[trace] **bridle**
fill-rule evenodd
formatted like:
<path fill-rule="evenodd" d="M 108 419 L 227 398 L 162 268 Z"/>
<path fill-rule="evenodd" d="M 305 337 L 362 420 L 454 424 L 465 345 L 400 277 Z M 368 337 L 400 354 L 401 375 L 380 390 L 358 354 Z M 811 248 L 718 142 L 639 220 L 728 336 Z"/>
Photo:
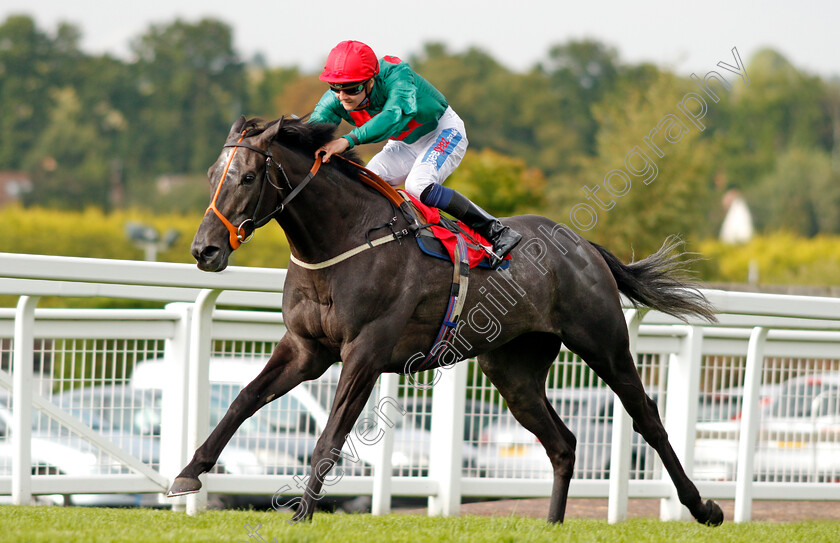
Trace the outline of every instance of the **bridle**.
<path fill-rule="evenodd" d="M 269 149 L 263 149 L 243 142 L 246 131 L 243 131 L 241 137 L 235 142 L 225 144 L 224 147 L 232 147 L 233 151 L 228 160 L 212 200 L 205 213 L 212 210 L 228 230 L 230 245 L 234 251 L 243 243 L 247 243 L 253 236 L 256 230 L 266 224 L 284 210 L 286 206 L 311 180 L 320 168 L 321 159 L 317 157 L 308 175 L 293 189 L 285 171 L 280 163 L 274 160 L 272 153 Z M 232 223 L 219 211 L 216 204 L 223 184 L 238 148 L 246 148 L 266 157 L 263 181 L 255 208 L 251 218 L 245 219 L 238 227 L 234 227 Z M 261 218 L 256 219 L 263 197 L 266 184 L 269 184 L 282 194 L 286 190 L 288 194 L 275 209 Z M 272 164 L 276 165 L 285 180 L 286 188 L 279 187 L 272 181 L 269 172 Z"/>

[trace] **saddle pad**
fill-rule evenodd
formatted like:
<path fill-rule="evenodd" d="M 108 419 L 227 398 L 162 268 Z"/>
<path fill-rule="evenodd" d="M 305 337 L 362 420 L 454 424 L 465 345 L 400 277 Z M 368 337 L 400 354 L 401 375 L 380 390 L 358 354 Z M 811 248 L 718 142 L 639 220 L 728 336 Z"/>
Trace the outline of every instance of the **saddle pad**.
<path fill-rule="evenodd" d="M 452 262 L 454 258 L 454 253 L 457 242 L 457 234 L 443 226 L 448 222 L 453 222 L 441 216 L 437 209 L 424 205 L 420 201 L 409 195 L 399 188 L 398 191 L 405 196 L 419 213 L 418 222 L 432 224 L 429 228 L 421 231 L 421 235 L 417 237 L 418 243 L 422 251 L 426 254 Z M 480 267 L 489 269 L 489 258 L 486 252 L 473 242 L 477 242 L 483 245 L 491 245 L 480 235 L 460 221 L 456 224 L 465 234 L 468 250 L 469 264 L 470 268 Z M 511 256 L 507 255 L 499 269 L 504 269 L 508 267 Z"/>

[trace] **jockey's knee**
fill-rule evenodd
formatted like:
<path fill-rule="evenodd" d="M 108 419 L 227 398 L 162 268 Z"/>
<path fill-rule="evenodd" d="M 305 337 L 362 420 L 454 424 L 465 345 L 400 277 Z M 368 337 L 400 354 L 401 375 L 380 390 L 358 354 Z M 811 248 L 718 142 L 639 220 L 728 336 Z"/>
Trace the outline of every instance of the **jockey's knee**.
<path fill-rule="evenodd" d="M 399 162 L 389 161 L 380 157 L 381 153 L 373 157 L 366 167 L 392 186 L 396 187 L 406 182 L 407 173 Z"/>
<path fill-rule="evenodd" d="M 420 195 L 431 185 L 436 184 L 440 185 L 443 181 L 437 179 L 437 172 L 433 167 L 423 164 L 414 167 L 405 180 L 405 189 L 407 193 L 420 200 Z"/>

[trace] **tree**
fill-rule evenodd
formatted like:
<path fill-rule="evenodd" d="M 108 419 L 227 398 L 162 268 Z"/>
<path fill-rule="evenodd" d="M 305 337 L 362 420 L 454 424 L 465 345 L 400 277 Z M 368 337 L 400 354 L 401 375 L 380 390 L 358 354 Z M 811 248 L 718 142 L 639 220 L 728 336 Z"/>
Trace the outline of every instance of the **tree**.
<path fill-rule="evenodd" d="M 650 87 L 606 96 L 602 102 L 593 107 L 594 117 L 598 124 L 596 143 L 597 155 L 586 161 L 580 175 L 563 178 L 555 187 L 552 196 L 563 211 L 557 218 L 586 237 L 608 246 L 618 254 L 628 259 L 633 253 L 646 254 L 656 250 L 667 235 L 678 234 L 690 240 L 705 237 L 713 230 L 706 217 L 714 201 L 712 178 L 714 170 L 714 144 L 705 138 L 684 117 L 681 122 L 684 130 L 675 122 L 671 131 L 672 144 L 665 139 L 665 130 L 661 130 L 650 139 L 663 156 L 659 156 L 643 139 L 668 116 L 677 113 L 676 105 L 690 88 L 687 83 L 669 74 L 660 74 Z"/>
<path fill-rule="evenodd" d="M 536 144 L 537 124 L 531 124 L 536 115 L 543 122 L 552 122 L 548 109 L 537 112 L 531 104 L 552 104 L 547 96 L 548 88 L 545 78 L 536 73 L 525 76 L 511 72 L 483 51 L 473 48 L 461 54 L 449 54 L 442 44 L 427 44 L 423 56 L 411 60 L 412 67 L 445 95 L 449 103 L 464 121 L 471 148 L 478 149 L 490 148 L 507 155 L 519 156 L 531 161 L 536 161 L 540 154 Z"/>
<path fill-rule="evenodd" d="M 748 194 L 751 207 L 758 227 L 766 232 L 782 230 L 810 237 L 820 233 L 840 233 L 840 176 L 832 170 L 830 156 L 824 150 L 791 148 L 779 156 L 771 173 L 763 177 L 760 181 Z"/>
<path fill-rule="evenodd" d="M 544 205 L 546 184 L 544 176 L 540 170 L 528 166 L 524 160 L 503 155 L 489 149 L 478 151 L 468 151 L 461 164 L 447 180 L 447 185 L 463 194 L 493 214 L 501 216 L 538 212 Z"/>
<path fill-rule="evenodd" d="M 284 96 L 288 88 L 300 80 L 301 76 L 298 68 L 262 68 L 252 67 L 249 71 L 249 95 L 248 104 L 253 116 L 274 119 L 290 112 L 283 110 L 279 98 Z M 314 102 L 309 105 L 310 109 L 314 106 Z"/>
<path fill-rule="evenodd" d="M 572 41 L 565 44 L 559 44 L 550 48 L 547 60 L 542 63 L 540 67 L 547 75 L 553 92 L 560 105 L 562 123 L 565 129 L 578 134 L 580 143 L 580 151 L 590 155 L 595 154 L 597 123 L 593 115 L 592 106 L 613 89 L 618 81 L 619 71 L 618 54 L 615 49 L 595 40 Z"/>
<path fill-rule="evenodd" d="M 223 22 L 205 18 L 194 25 L 178 20 L 169 25 L 153 25 L 148 32 L 134 42 L 132 48 L 138 59 L 134 69 L 141 98 L 131 124 L 140 152 L 139 159 L 151 173 L 181 173 L 204 170 L 212 163 L 233 119 L 247 109 L 244 66 L 233 49 L 231 28 Z"/>
<path fill-rule="evenodd" d="M 104 207 L 108 204 L 109 189 L 108 164 L 101 147 L 103 140 L 94 119 L 85 114 L 75 88 L 53 89 L 47 125 L 32 148 L 26 154 L 27 169 L 33 173 L 34 190 L 28 197 L 28 201 L 55 207 L 80 209 L 89 204 L 94 204 Z"/>
<path fill-rule="evenodd" d="M 54 40 L 36 28 L 34 20 L 27 16 L 11 16 L 0 27 L 0 125 L 0 168 L 21 169 L 27 151 L 33 147 L 47 115 L 50 102 L 50 89 L 54 86 L 61 86 L 66 83 L 62 76 L 67 70 L 57 70 L 58 60 L 73 50 L 74 44 L 70 36 L 70 27 L 63 25 L 59 28 L 59 42 L 61 46 L 58 51 Z"/>
<path fill-rule="evenodd" d="M 734 76 L 731 100 L 721 100 L 719 109 L 723 114 L 718 124 L 722 150 L 719 160 L 727 176 L 727 183 L 746 192 L 774 169 L 775 159 L 789 147 L 832 149 L 832 120 L 824 109 L 826 90 L 824 83 L 818 78 L 799 71 L 782 54 L 770 49 L 757 52 L 745 65 L 750 84 L 746 87 L 740 79 Z M 731 80 L 729 72 L 723 72 Z"/>

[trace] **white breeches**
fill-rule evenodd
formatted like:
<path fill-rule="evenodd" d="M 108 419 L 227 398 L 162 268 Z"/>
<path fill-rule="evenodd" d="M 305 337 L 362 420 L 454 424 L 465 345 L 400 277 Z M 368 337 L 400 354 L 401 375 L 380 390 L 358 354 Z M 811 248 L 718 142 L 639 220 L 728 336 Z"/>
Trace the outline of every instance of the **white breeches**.
<path fill-rule="evenodd" d="M 463 158 L 468 145 L 468 140 L 463 122 L 450 106 L 438 121 L 437 128 L 413 143 L 409 144 L 396 140 L 389 140 L 383 149 L 370 160 L 367 167 L 393 186 L 405 185 L 406 192 L 417 199 L 428 185 L 434 183 L 441 184 L 457 167 Z"/>

